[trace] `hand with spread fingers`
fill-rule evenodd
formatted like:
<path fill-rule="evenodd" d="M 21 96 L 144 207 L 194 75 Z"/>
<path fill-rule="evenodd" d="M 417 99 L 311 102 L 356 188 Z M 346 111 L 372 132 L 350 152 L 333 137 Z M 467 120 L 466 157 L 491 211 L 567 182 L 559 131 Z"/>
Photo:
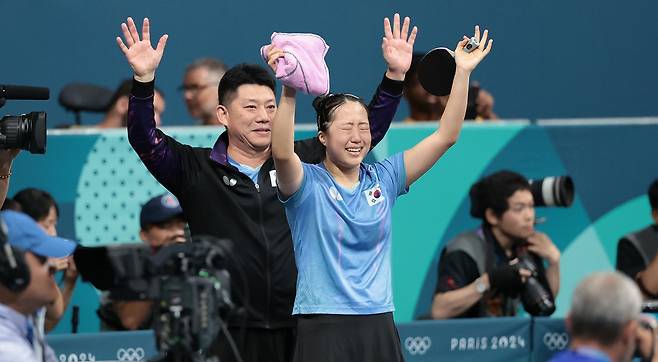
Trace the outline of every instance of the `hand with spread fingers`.
<path fill-rule="evenodd" d="M 419 29 L 415 25 L 409 34 L 410 21 L 410 17 L 405 17 L 401 27 L 400 26 L 400 15 L 396 13 L 393 19 L 393 26 L 391 29 L 391 23 L 388 17 L 384 19 L 384 36 L 382 42 L 382 53 L 388 67 L 386 75 L 391 79 L 403 81 L 406 73 L 410 69 L 413 53 L 413 46 Z"/>
<path fill-rule="evenodd" d="M 126 23 L 121 24 L 124 40 L 117 36 L 116 40 L 119 47 L 124 54 L 134 72 L 135 79 L 141 82 L 149 82 L 153 80 L 155 76 L 155 72 L 162 58 L 168 37 L 165 33 L 159 40 L 155 49 L 152 47 L 150 39 L 150 24 L 148 18 L 144 18 L 143 23 L 141 40 L 138 33 L 137 28 L 132 18 L 129 17 Z"/>
<path fill-rule="evenodd" d="M 479 63 L 488 55 L 492 47 L 493 39 L 489 39 L 488 34 L 488 30 L 485 30 L 481 37 L 479 25 L 475 25 L 475 29 L 474 36 L 479 44 L 478 47 L 469 53 L 464 50 L 465 45 L 469 42 L 469 38 L 465 36 L 463 38 L 457 45 L 455 52 L 455 60 L 457 68 L 470 72 L 474 70 Z"/>

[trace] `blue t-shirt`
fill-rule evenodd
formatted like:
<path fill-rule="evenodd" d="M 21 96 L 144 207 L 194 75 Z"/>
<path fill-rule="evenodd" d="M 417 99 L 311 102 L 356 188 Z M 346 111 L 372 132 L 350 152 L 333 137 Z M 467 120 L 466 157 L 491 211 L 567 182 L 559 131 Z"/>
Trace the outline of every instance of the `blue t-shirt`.
<path fill-rule="evenodd" d="M 254 183 L 256 186 L 258 183 L 258 176 L 261 166 L 254 168 L 239 163 L 230 157 L 228 157 L 228 162 L 232 165 L 238 169 L 238 171 L 244 174 L 250 178 Z"/>
<path fill-rule="evenodd" d="M 573 350 L 569 349 L 561 352 L 554 356 L 549 362 L 611 362 L 610 358 L 607 355 L 600 351 L 592 348 L 578 348 L 580 349 Z"/>
<path fill-rule="evenodd" d="M 406 193 L 406 175 L 402 152 L 373 165 L 361 164 L 359 174 L 359 183 L 351 190 L 343 187 L 336 182 L 322 163 L 316 165 L 303 163 L 304 176 L 300 189 L 283 202 L 292 235 L 298 273 L 296 297 L 292 314 L 373 314 L 394 311 L 392 292 L 390 259 L 391 241 L 391 210 L 398 196 Z"/>

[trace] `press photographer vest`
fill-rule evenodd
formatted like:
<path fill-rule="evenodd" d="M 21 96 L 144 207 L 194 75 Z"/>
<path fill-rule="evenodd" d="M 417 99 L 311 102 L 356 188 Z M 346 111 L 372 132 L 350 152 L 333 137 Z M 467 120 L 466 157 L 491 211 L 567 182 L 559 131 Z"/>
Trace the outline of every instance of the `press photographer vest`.
<path fill-rule="evenodd" d="M 458 235 L 449 242 L 445 249 L 446 253 L 461 251 L 470 257 L 475 263 L 480 275 L 494 268 L 496 257 L 494 247 L 487 239 L 482 228 L 478 228 Z M 521 301 L 517 298 L 503 297 L 504 304 L 502 308 L 503 316 L 511 316 L 516 315 L 516 310 Z M 490 296 L 488 291 L 478 303 L 479 307 L 479 317 L 488 317 L 493 315 L 488 314 L 487 301 Z"/>
<path fill-rule="evenodd" d="M 645 267 L 649 265 L 658 252 L 658 234 L 654 226 L 650 226 L 636 232 L 624 236 L 633 246 L 642 257 L 644 262 Z"/>

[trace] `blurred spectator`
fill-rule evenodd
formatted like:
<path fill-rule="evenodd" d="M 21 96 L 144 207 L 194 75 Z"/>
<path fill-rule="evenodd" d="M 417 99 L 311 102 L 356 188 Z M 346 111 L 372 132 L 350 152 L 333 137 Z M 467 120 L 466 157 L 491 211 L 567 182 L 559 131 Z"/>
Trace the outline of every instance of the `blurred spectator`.
<path fill-rule="evenodd" d="M 652 299 L 658 299 L 658 178 L 650 186 L 648 192 L 648 196 L 651 208 L 651 216 L 653 220 L 653 224 L 641 230 L 628 234 L 619 240 L 617 248 L 617 254 L 616 267 L 617 269 L 636 281 L 645 297 Z"/>
<path fill-rule="evenodd" d="M 185 222 L 182 209 L 177 199 L 172 194 L 164 194 L 152 198 L 143 206 L 140 215 L 140 239 L 151 246 L 153 254 L 163 247 L 178 242 L 185 242 L 184 232 Z M 149 329 L 152 325 L 152 300 L 146 300 L 132 291 L 120 288 L 104 294 L 98 313 L 101 320 L 101 330 L 126 330 Z"/>
<path fill-rule="evenodd" d="M 559 268 L 560 252 L 547 235 L 534 229 L 535 218 L 534 203 L 528 180 L 520 174 L 509 171 L 499 171 L 476 182 L 470 189 L 471 215 L 482 220 L 482 225 L 477 229 L 462 233 L 449 242 L 441 253 L 438 269 L 438 279 L 431 312 L 433 319 L 442 319 L 460 317 L 489 317 L 518 315 L 521 304 L 531 314 L 530 304 L 523 292 L 526 288 L 531 274 L 529 265 L 519 259 L 527 260 L 534 264 L 533 281 L 540 285 L 551 304 L 559 291 Z M 544 261 L 549 266 L 545 270 Z"/>
<path fill-rule="evenodd" d="M 404 96 L 408 103 L 410 115 L 402 122 L 434 121 L 439 120 L 444 111 L 448 96 L 435 96 L 429 93 L 423 88 L 418 79 L 417 71 L 420 61 L 425 53 L 414 53 L 409 71 L 406 74 L 404 81 Z"/>
<path fill-rule="evenodd" d="M 104 118 L 96 127 L 101 128 L 119 128 L 126 127 L 127 121 L 129 97 L 132 86 L 132 79 L 123 80 L 115 92 L 109 104 L 110 104 Z M 161 126 L 162 120 L 161 116 L 165 109 L 165 101 L 163 93 L 159 89 L 155 89 L 154 102 L 154 107 L 156 127 Z"/>
<path fill-rule="evenodd" d="M 26 188 L 16 193 L 13 198 L 16 203 L 19 210 L 30 216 L 51 236 L 57 236 L 57 231 L 56 227 L 59 217 L 59 208 L 53 197 L 46 191 L 34 188 Z"/>
<path fill-rule="evenodd" d="M 630 361 L 635 353 L 645 361 L 654 361 L 653 351 L 656 343 L 655 328 L 655 319 L 641 319 L 641 293 L 631 279 L 617 272 L 598 272 L 584 279 L 577 287 L 572 296 L 571 308 L 565 321 L 571 336 L 570 348 L 556 355 L 551 361 L 556 362 L 581 361 L 600 361 L 623 362 Z"/>
<path fill-rule="evenodd" d="M 27 188 L 15 193 L 13 200 L 14 202 L 13 207 L 29 216 L 50 236 L 57 236 L 57 226 L 59 215 L 59 209 L 57 204 L 53 197 L 46 191 L 34 188 Z M 45 311 L 45 316 L 41 312 L 38 316 L 37 323 L 40 328 L 45 328 L 46 332 L 54 329 L 63 315 L 72 297 L 78 274 L 72 257 L 68 257 L 55 260 L 55 266 L 57 271 L 64 271 L 62 286 L 58 288 L 58 296 L 52 304 L 48 305 Z"/>
<path fill-rule="evenodd" d="M 195 61 L 186 68 L 183 84 L 180 89 L 183 93 L 184 99 L 189 113 L 200 125 L 220 125 L 216 115 L 218 103 L 218 87 L 220 81 L 227 69 L 226 67 L 220 60 L 212 58 L 202 58 Z"/>
<path fill-rule="evenodd" d="M 408 103 L 410 115 L 402 122 L 436 121 L 440 119 L 447 103 L 449 96 L 435 96 L 426 91 L 421 85 L 417 74 L 417 70 L 424 53 L 414 53 L 410 69 L 407 73 L 404 82 L 404 96 Z M 481 88 L 478 82 L 472 82 L 469 88 L 468 104 L 465 119 L 478 121 L 491 120 L 495 120 L 499 117 L 493 112 L 494 102 L 494 97 L 486 90 Z"/>
<path fill-rule="evenodd" d="M 46 343 L 43 331 L 36 323 L 37 313 L 56 299 L 58 291 L 54 278 L 54 258 L 62 259 L 70 255 L 75 248 L 75 243 L 64 239 L 49 236 L 28 216 L 19 212 L 10 210 L 0 213 L 4 225 L 0 230 L 2 244 L 0 250 L 0 310 L 0 361 L 53 362 L 57 361 L 53 351 Z"/>

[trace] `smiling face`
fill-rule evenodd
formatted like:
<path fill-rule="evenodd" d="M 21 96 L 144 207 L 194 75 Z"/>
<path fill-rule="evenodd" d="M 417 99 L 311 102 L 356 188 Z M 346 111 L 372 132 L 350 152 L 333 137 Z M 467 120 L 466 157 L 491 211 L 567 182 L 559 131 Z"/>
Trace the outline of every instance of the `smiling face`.
<path fill-rule="evenodd" d="M 367 110 L 363 104 L 357 101 L 348 99 L 336 108 L 330 115 L 331 119 L 331 123 L 327 129 L 319 132 L 319 139 L 326 147 L 327 160 L 343 170 L 357 169 L 371 148 L 371 136 Z"/>
<path fill-rule="evenodd" d="M 255 151 L 263 151 L 269 148 L 271 144 L 271 123 L 274 117 L 276 110 L 275 96 L 273 90 L 266 86 L 255 84 L 244 84 L 239 86 L 226 105 L 219 105 L 217 109 L 218 118 L 222 124 L 226 126 L 228 131 L 230 145 L 243 149 L 249 149 Z"/>

